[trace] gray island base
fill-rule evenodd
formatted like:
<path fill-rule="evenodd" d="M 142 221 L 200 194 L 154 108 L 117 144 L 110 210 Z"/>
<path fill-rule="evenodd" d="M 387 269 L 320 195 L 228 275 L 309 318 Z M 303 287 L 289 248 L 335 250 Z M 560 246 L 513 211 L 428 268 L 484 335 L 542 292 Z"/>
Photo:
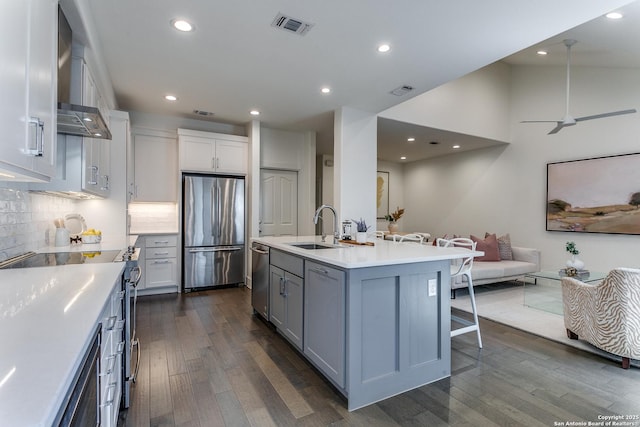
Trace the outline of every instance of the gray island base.
<path fill-rule="evenodd" d="M 450 264 L 452 259 L 469 256 L 470 251 L 459 248 L 440 248 L 412 243 L 377 241 L 375 247 L 365 246 L 307 250 L 288 245 L 292 242 L 314 241 L 315 237 L 262 237 L 255 240 L 270 247 L 270 307 L 268 319 L 347 399 L 349 412 L 451 375 L 450 304 Z"/>

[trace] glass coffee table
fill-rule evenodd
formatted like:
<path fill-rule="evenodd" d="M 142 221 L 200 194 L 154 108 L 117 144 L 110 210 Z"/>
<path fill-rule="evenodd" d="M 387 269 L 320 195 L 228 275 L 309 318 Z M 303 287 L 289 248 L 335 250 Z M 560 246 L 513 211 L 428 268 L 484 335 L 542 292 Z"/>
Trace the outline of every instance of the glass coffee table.
<path fill-rule="evenodd" d="M 530 307 L 555 314 L 562 315 L 563 311 L 561 283 L 561 279 L 567 276 L 562 269 L 558 271 L 541 271 L 533 273 L 528 273 L 524 275 L 524 287 L 523 291 L 524 297 L 524 305 Z M 606 276 L 606 273 L 596 272 L 589 272 L 585 274 L 580 274 L 573 277 L 586 283 L 602 281 Z"/>

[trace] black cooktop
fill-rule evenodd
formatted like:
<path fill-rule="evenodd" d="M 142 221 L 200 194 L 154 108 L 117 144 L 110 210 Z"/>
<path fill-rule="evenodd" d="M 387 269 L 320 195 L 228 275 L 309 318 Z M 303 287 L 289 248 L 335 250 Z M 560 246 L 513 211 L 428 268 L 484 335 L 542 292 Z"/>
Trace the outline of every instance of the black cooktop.
<path fill-rule="evenodd" d="M 1 267 L 5 269 L 18 268 L 26 268 L 52 266 L 56 266 L 74 264 L 107 263 L 114 262 L 116 257 L 121 251 L 117 250 L 111 250 L 107 251 L 81 252 L 36 253 L 7 264 Z"/>

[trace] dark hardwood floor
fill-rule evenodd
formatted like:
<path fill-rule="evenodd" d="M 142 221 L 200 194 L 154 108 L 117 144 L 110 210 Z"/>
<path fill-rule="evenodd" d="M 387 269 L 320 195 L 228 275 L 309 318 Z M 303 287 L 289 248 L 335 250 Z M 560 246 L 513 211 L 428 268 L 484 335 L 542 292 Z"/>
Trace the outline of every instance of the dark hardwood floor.
<path fill-rule="evenodd" d="M 452 376 L 448 378 L 353 412 L 348 412 L 344 400 L 271 326 L 252 315 L 249 290 L 243 287 L 199 292 L 188 294 L 139 297 L 137 330 L 142 350 L 138 381 L 133 386 L 132 406 L 121 413 L 120 426 L 463 426 L 551 426 L 580 421 L 601 422 L 600 417 L 609 415 L 640 416 L 640 369 L 623 370 L 615 362 L 489 321 L 480 320 L 485 349 L 478 350 L 474 333 L 452 339 Z M 640 426 L 640 420 L 635 419 L 631 425 Z"/>

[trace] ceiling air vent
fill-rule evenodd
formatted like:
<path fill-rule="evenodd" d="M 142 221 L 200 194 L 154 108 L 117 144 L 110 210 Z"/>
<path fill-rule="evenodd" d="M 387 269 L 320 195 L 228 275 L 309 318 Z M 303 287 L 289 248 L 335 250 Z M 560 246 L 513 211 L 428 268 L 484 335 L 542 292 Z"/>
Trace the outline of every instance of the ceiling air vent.
<path fill-rule="evenodd" d="M 285 15 L 281 13 L 278 13 L 270 26 L 274 27 L 303 36 L 315 25 L 301 20 L 292 18 Z"/>
<path fill-rule="evenodd" d="M 390 93 L 397 96 L 403 96 L 412 91 L 413 87 L 408 85 L 404 85 L 392 90 Z"/>
<path fill-rule="evenodd" d="M 212 116 L 215 114 L 212 112 L 202 110 L 194 109 L 193 112 L 194 114 L 199 116 L 206 117 Z"/>

